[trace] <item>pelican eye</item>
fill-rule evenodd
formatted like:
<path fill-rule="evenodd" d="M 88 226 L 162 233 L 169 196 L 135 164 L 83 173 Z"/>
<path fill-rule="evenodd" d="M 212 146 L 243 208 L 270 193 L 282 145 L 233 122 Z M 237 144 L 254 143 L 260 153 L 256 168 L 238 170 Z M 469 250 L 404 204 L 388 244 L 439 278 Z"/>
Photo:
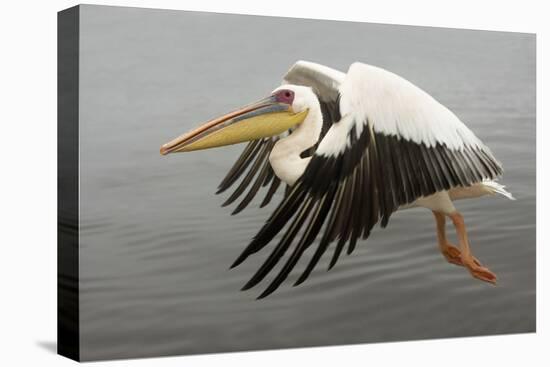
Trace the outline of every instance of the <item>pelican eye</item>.
<path fill-rule="evenodd" d="M 294 93 L 292 90 L 284 89 L 276 92 L 275 95 L 277 102 L 289 104 L 292 104 L 294 97 Z"/>

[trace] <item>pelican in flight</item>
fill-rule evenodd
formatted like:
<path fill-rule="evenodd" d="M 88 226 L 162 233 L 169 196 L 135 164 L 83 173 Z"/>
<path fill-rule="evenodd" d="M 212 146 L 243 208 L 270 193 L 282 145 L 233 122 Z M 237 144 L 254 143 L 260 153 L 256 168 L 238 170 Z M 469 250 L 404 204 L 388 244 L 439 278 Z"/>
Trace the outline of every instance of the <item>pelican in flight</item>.
<path fill-rule="evenodd" d="M 359 239 L 366 239 L 377 222 L 385 229 L 393 212 L 406 208 L 421 207 L 431 210 L 435 219 L 438 246 L 445 259 L 450 263 L 465 267 L 474 278 L 495 284 L 497 276 L 472 255 L 463 216 L 452 203 L 456 200 L 498 194 L 514 199 L 496 180 L 504 171 L 489 149 L 456 115 L 421 89 L 398 75 L 378 67 L 356 62 L 345 73 L 312 62 L 298 61 L 285 75 L 283 83 L 267 97 L 209 122 L 160 146 L 160 154 L 192 151 L 245 142 L 249 142 L 220 185 L 218 194 L 236 184 L 236 189 L 222 206 L 231 204 L 249 189 L 233 214 L 244 209 L 263 186 L 268 188 L 260 207 L 267 205 L 282 182 L 286 185 L 284 197 L 263 226 L 233 264 L 232 268 L 261 250 L 279 234 L 280 238 L 263 264 L 242 289 L 254 287 L 268 275 L 288 251 L 287 260 L 258 298 L 265 297 L 277 289 L 296 265 L 305 251 L 313 245 L 312 256 L 294 285 L 304 283 L 331 243 L 335 243 L 328 269 L 333 267 L 344 250 L 349 254 L 353 252 Z M 458 247 L 451 244 L 447 238 L 445 229 L 448 218 L 456 230 Z"/>

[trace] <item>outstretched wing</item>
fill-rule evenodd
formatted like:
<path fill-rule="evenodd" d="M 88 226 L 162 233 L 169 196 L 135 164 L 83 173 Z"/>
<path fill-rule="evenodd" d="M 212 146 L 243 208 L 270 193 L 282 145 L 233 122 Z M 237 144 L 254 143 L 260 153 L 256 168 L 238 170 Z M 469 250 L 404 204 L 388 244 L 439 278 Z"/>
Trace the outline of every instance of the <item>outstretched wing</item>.
<path fill-rule="evenodd" d="M 249 142 L 232 167 L 219 185 L 216 194 L 222 193 L 237 183 L 238 179 L 243 178 L 232 193 L 222 205 L 227 206 L 233 203 L 248 189 L 247 193 L 231 214 L 236 214 L 246 208 L 262 187 L 269 187 L 259 207 L 264 207 L 269 203 L 281 184 L 280 180 L 274 173 L 268 159 L 274 144 L 285 135 Z M 308 86 L 312 88 L 318 97 L 323 115 L 323 126 L 320 136 L 320 141 L 333 123 L 340 120 L 338 101 L 338 95 L 334 92 L 338 87 L 345 77 L 344 73 L 319 64 L 299 60 L 287 73 L 284 78 L 285 83 Z M 302 153 L 302 157 L 312 156 L 318 146 L 316 145 Z"/>
<path fill-rule="evenodd" d="M 334 266 L 346 244 L 348 254 L 353 252 L 358 238 L 367 238 L 374 225 L 380 221 L 382 228 L 386 226 L 392 213 L 402 206 L 413 202 L 418 198 L 459 186 L 466 186 L 488 179 L 493 179 L 502 174 L 502 168 L 485 145 L 451 112 L 422 90 L 397 75 L 369 65 L 355 63 L 350 68 L 344 81 L 339 89 L 341 120 L 333 124 L 319 145 L 304 173 L 233 265 L 238 265 L 250 255 L 262 249 L 283 229 L 285 233 L 268 258 L 243 289 L 248 289 L 259 283 L 276 265 L 289 248 L 293 249 L 285 264 L 260 297 L 268 296 L 285 280 L 302 255 L 312 245 L 324 225 L 324 231 L 311 259 L 295 284 L 305 281 L 331 243 L 338 240 L 328 268 Z"/>

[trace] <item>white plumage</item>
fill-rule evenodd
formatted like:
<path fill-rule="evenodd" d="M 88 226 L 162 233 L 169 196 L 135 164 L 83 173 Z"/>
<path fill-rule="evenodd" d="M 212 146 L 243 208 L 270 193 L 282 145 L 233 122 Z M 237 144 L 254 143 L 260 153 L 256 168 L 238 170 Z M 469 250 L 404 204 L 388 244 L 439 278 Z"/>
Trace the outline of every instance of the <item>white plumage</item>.
<path fill-rule="evenodd" d="M 295 91 L 295 96 L 292 106 L 295 111 L 302 111 L 308 109 L 308 115 L 302 123 L 295 128 L 291 134 L 278 140 L 274 146 L 269 156 L 270 163 L 278 178 L 287 184 L 291 186 L 298 180 L 305 170 L 309 162 L 309 158 L 304 159 L 299 156 L 303 151 L 312 146 L 317 142 L 321 133 L 323 119 L 318 99 L 310 87 L 284 84 L 276 89 L 272 93 L 286 89 Z"/>
<path fill-rule="evenodd" d="M 375 131 L 388 135 L 393 135 L 432 147 L 439 143 L 443 144 L 452 149 L 461 149 L 466 145 L 477 148 L 482 143 L 462 122 L 455 114 L 421 89 L 403 78 L 393 73 L 377 67 L 360 63 L 355 63 L 350 66 L 347 76 L 339 88 L 342 97 L 340 106 L 342 115 L 351 114 L 357 117 L 357 121 L 371 121 Z"/>

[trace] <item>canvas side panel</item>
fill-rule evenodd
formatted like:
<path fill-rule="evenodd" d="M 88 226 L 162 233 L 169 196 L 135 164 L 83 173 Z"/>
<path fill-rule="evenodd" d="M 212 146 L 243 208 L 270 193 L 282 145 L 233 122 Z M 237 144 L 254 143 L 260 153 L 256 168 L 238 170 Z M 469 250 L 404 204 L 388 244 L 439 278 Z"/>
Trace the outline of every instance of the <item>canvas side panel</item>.
<path fill-rule="evenodd" d="M 57 304 L 58 309 L 57 328 L 58 354 L 78 361 L 80 356 L 79 333 L 79 118 L 79 6 L 58 12 L 58 251 L 57 255 L 58 273 Z"/>

